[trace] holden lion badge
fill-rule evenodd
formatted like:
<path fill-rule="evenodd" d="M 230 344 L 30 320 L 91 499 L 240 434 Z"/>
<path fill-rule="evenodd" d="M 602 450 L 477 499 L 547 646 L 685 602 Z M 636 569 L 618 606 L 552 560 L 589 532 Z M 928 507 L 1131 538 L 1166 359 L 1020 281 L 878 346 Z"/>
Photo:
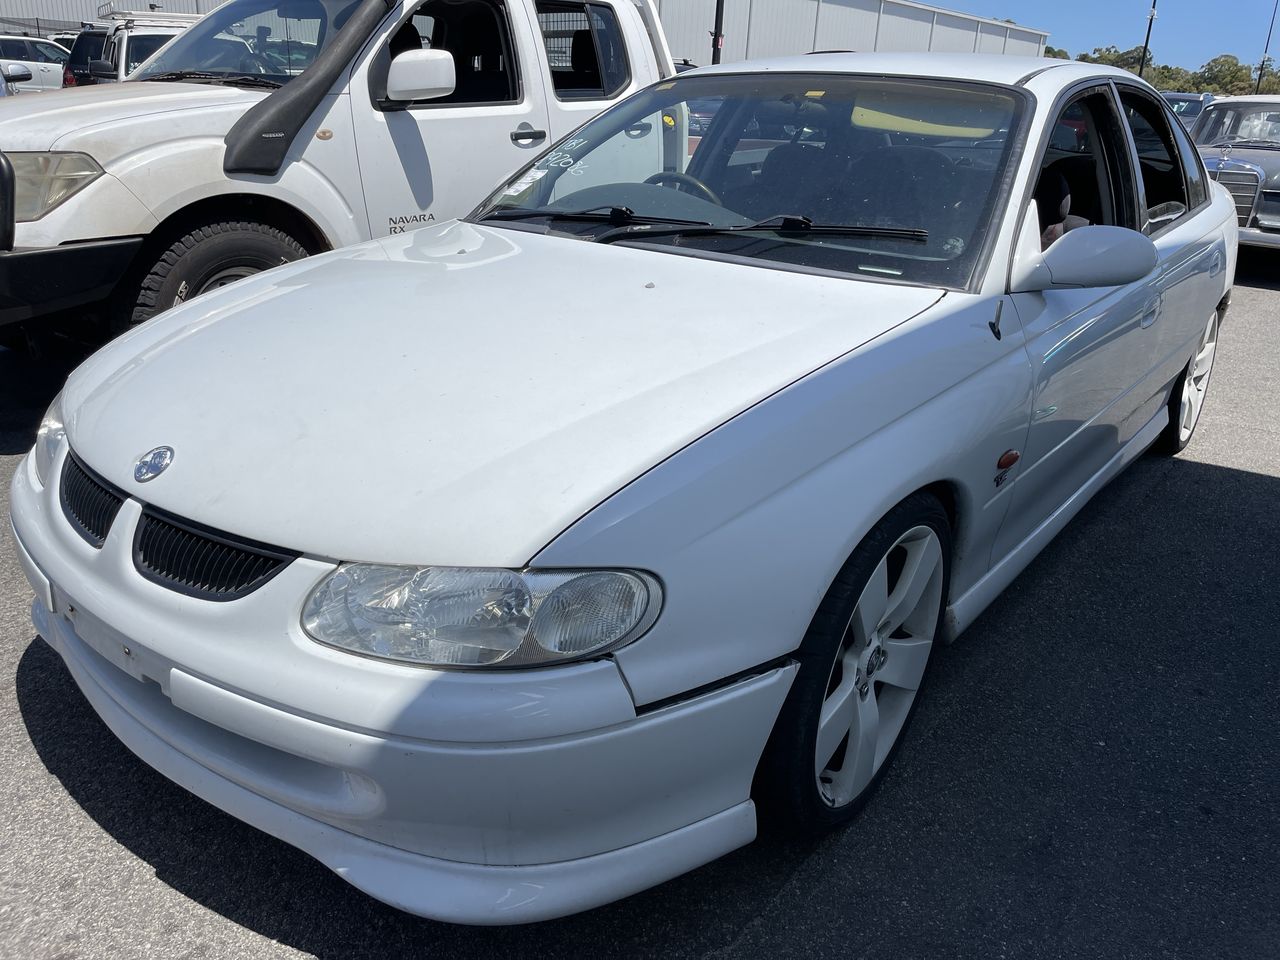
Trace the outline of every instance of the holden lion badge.
<path fill-rule="evenodd" d="M 174 450 L 168 446 L 159 446 L 142 455 L 135 464 L 134 473 L 135 480 L 140 483 L 147 482 L 157 477 L 169 467 L 174 458 Z"/>

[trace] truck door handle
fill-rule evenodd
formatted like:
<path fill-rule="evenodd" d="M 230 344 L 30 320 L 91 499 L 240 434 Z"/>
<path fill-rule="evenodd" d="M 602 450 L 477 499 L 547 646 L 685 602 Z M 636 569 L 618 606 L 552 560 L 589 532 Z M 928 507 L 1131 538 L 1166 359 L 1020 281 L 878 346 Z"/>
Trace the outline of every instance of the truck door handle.
<path fill-rule="evenodd" d="M 513 143 L 536 142 L 546 139 L 548 133 L 544 130 L 524 129 L 519 129 L 512 132 L 510 136 Z"/>

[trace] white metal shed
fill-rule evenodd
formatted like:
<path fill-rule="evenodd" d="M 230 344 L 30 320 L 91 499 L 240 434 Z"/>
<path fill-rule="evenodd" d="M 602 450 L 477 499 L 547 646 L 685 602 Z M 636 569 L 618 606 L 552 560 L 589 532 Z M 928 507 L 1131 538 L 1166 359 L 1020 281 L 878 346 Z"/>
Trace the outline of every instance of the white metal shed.
<path fill-rule="evenodd" d="M 804 53 L 814 50 L 979 52 L 1042 56 L 1049 33 L 1015 24 L 952 11 L 909 0 L 725 0 L 723 61 Z M 710 34 L 714 24 L 715 0 L 656 0 L 673 55 L 700 64 L 710 63 Z"/>

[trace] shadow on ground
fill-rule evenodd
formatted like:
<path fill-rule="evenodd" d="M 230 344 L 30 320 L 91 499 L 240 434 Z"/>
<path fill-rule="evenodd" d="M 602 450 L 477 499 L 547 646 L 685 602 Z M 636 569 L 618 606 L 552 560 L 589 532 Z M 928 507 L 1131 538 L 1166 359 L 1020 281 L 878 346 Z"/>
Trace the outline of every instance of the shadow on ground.
<path fill-rule="evenodd" d="M 934 678 L 895 766 L 855 824 L 819 842 L 795 845 L 769 838 L 649 892 L 580 916 L 524 928 L 466 929 L 409 917 L 356 892 L 308 857 L 190 797 L 129 754 L 94 716 L 50 647 L 36 639 L 21 658 L 15 679 L 23 719 L 40 759 L 95 821 L 179 892 L 249 929 L 323 958 L 415 955 L 448 957 L 563 956 L 596 949 L 612 956 L 925 956 L 1266 956 L 1280 937 L 1275 732 L 1280 725 L 1276 647 L 1280 610 L 1280 479 L 1186 460 L 1147 457 L 1104 491 L 955 646 L 940 651 Z"/>

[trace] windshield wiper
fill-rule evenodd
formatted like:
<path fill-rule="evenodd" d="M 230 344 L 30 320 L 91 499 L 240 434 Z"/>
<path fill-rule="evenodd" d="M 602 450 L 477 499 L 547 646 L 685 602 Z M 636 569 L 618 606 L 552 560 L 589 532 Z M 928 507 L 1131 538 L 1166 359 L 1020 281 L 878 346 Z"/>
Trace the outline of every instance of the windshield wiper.
<path fill-rule="evenodd" d="M 607 243 L 624 239 L 644 239 L 662 236 L 711 236 L 750 232 L 765 232 L 808 235 L 812 234 L 877 237 L 915 242 L 928 242 L 928 231 L 922 228 L 904 228 L 867 225 L 814 223 L 810 218 L 799 215 L 781 215 L 748 224 L 727 226 L 691 225 L 686 227 L 652 228 L 644 224 L 619 226 L 594 238 L 596 242 Z"/>
<path fill-rule="evenodd" d="M 176 70 L 140 78 L 144 82 L 155 81 L 162 82 L 185 81 L 199 81 L 225 85 L 261 87 L 274 89 L 281 87 L 283 83 L 261 76 L 212 73 L 203 71 L 187 70 Z"/>
<path fill-rule="evenodd" d="M 484 215 L 480 220 L 500 220 L 515 221 L 542 218 L 553 220 L 606 223 L 619 227 L 627 227 L 645 225 L 678 225 L 696 227 L 706 227 L 711 225 L 706 221 L 701 221 L 636 214 L 631 208 L 619 205 L 604 205 L 575 211 L 564 211 L 551 208 L 528 208 L 516 207 L 494 210 Z"/>

